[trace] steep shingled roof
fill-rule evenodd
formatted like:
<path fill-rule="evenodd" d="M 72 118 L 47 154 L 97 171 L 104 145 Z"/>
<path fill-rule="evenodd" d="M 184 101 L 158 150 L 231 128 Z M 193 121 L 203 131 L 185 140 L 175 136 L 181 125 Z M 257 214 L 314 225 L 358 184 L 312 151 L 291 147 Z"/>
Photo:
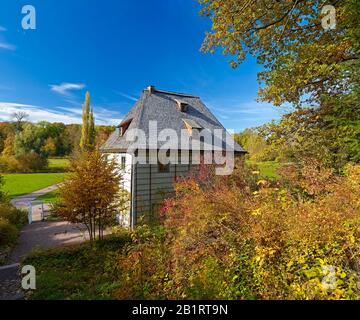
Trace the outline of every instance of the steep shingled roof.
<path fill-rule="evenodd" d="M 146 145 L 140 146 L 139 149 L 149 149 L 149 138 L 155 137 L 156 133 L 149 131 L 149 125 L 151 121 L 157 121 L 157 135 L 164 129 L 171 129 L 175 131 L 180 138 L 181 136 L 181 130 L 185 129 L 184 120 L 189 119 L 189 123 L 193 122 L 201 126 L 203 129 L 213 133 L 215 129 L 222 129 L 224 134 L 220 141 L 214 143 L 221 146 L 220 148 L 225 149 L 225 134 L 229 136 L 225 129 L 222 125 L 205 105 L 199 97 L 191 95 L 160 90 L 152 88 L 143 90 L 142 95 L 122 121 L 119 127 L 123 124 L 131 122 L 126 130 L 125 135 L 121 136 L 118 129 L 113 133 L 101 148 L 102 152 L 107 152 L 126 151 L 132 142 L 126 140 L 127 133 L 136 128 L 144 130 L 147 140 Z M 176 100 L 180 100 L 188 104 L 186 112 L 179 110 Z M 228 150 L 233 148 L 235 152 L 242 153 L 246 151 L 239 145 L 235 141 L 233 147 L 229 146 Z M 190 149 L 182 146 L 178 146 L 174 146 L 170 148 L 183 149 Z M 164 143 L 158 142 L 157 149 Z"/>

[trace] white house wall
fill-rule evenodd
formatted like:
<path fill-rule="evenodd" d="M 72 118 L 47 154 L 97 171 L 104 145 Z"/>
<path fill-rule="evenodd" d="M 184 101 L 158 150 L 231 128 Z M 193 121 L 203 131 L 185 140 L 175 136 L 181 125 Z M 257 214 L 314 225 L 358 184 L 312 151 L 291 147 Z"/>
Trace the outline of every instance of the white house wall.
<path fill-rule="evenodd" d="M 119 166 L 121 166 L 121 158 L 126 156 L 126 169 L 122 171 L 123 177 L 123 183 L 124 187 L 127 191 L 132 192 L 132 208 L 134 223 L 135 225 L 138 221 L 139 217 L 153 214 L 166 196 L 171 196 L 174 190 L 174 184 L 176 177 L 180 177 L 188 175 L 191 171 L 196 169 L 198 165 L 180 164 L 170 164 L 169 168 L 169 172 L 159 172 L 158 164 L 145 164 L 137 163 L 132 166 L 132 155 L 124 153 L 108 153 L 109 159 L 115 159 Z M 130 220 L 130 209 L 126 221 L 126 225 Z M 132 181 L 130 180 L 134 178 L 133 189 L 131 187 Z M 132 174 L 131 170 L 135 170 Z"/>
<path fill-rule="evenodd" d="M 132 157 L 130 154 L 124 153 L 109 153 L 108 155 L 109 159 L 115 159 L 116 163 L 121 167 L 121 158 L 125 156 L 126 161 L 126 165 L 124 170 L 121 170 L 122 178 L 122 184 L 125 190 L 126 190 L 131 193 L 131 179 L 132 161 Z"/>
<path fill-rule="evenodd" d="M 124 153 L 108 153 L 107 155 L 109 160 L 115 160 L 118 165 L 120 168 L 122 176 L 122 180 L 121 183 L 123 188 L 131 194 L 131 189 L 132 179 L 131 181 L 132 173 L 132 155 Z M 124 226 L 129 228 L 131 219 L 130 217 L 131 213 L 131 199 L 129 199 L 129 207 L 127 211 L 123 212 L 118 215 L 118 222 Z M 125 168 L 121 168 L 122 158 L 123 157 L 125 157 Z"/>

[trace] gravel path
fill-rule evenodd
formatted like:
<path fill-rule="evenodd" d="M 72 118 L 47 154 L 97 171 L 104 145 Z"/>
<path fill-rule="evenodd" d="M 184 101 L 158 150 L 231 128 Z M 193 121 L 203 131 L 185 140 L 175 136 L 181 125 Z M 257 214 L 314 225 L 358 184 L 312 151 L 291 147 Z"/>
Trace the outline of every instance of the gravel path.
<path fill-rule="evenodd" d="M 39 221 L 39 208 L 33 205 L 33 223 L 24 227 L 21 232 L 18 243 L 12 252 L 8 261 L 9 265 L 0 267 L 0 300 L 10 300 L 23 299 L 23 295 L 20 286 L 21 283 L 19 271 L 19 264 L 24 257 L 36 248 L 46 248 L 64 246 L 83 242 L 87 240 L 86 227 L 80 224 L 71 224 L 65 221 L 45 222 Z M 12 203 L 18 208 L 27 209 L 31 201 L 39 196 L 52 191 L 59 187 L 55 185 L 32 193 L 12 199 Z M 48 206 L 44 206 L 46 210 Z"/>
<path fill-rule="evenodd" d="M 43 189 L 21 196 L 14 198 L 11 201 L 11 203 L 18 208 L 26 208 L 26 210 L 29 206 L 31 201 L 35 200 L 38 197 L 45 194 L 55 190 L 60 186 L 58 185 L 53 185 Z"/>
<path fill-rule="evenodd" d="M 80 243 L 86 240 L 86 232 L 85 227 L 79 224 L 72 224 L 64 221 L 48 222 L 35 222 L 24 227 L 21 232 L 17 246 L 15 247 L 10 256 L 9 263 L 18 263 L 29 253 L 36 248 L 47 248 L 63 246 Z"/>
<path fill-rule="evenodd" d="M 23 300 L 24 296 L 21 289 L 21 280 L 19 276 L 19 264 L 7 265 L 9 266 L 0 267 L 0 300 Z"/>
<path fill-rule="evenodd" d="M 34 205 L 32 211 L 33 219 L 33 223 L 24 227 L 21 231 L 17 246 L 14 249 L 9 259 L 9 263 L 19 263 L 23 257 L 36 247 L 55 247 L 78 243 L 86 240 L 85 233 L 85 226 L 78 224 L 73 224 L 63 221 L 57 221 L 53 222 L 41 221 L 40 216 L 40 205 Z M 53 185 L 38 191 L 36 191 L 26 195 L 14 198 L 11 202 L 18 208 L 27 209 L 32 201 L 39 196 L 57 189 L 59 185 Z M 48 210 L 48 205 L 44 204 L 44 209 Z"/>

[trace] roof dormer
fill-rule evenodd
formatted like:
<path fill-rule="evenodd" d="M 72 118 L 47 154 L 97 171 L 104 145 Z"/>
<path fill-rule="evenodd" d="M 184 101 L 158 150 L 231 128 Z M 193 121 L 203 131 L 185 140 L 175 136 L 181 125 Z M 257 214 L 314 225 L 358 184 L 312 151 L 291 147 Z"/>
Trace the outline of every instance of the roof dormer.
<path fill-rule="evenodd" d="M 188 103 L 182 100 L 177 99 L 173 99 L 176 101 L 178 109 L 182 112 L 187 112 L 188 108 Z"/>
<path fill-rule="evenodd" d="M 186 128 L 188 131 L 190 136 L 193 136 L 193 130 L 200 131 L 204 128 L 203 127 L 199 125 L 196 121 L 189 119 L 182 119 L 184 123 Z"/>
<path fill-rule="evenodd" d="M 123 136 L 130 125 L 132 121 L 132 119 L 129 119 L 129 120 L 122 122 L 119 126 L 119 132 L 120 136 Z"/>

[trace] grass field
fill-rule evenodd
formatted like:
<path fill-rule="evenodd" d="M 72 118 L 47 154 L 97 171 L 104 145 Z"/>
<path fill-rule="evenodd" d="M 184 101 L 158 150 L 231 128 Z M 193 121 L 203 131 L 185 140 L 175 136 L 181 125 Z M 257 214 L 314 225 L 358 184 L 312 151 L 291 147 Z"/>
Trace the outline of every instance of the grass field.
<path fill-rule="evenodd" d="M 280 164 L 278 162 L 274 161 L 267 161 L 261 162 L 247 161 L 248 164 L 256 166 L 259 171 L 260 171 L 260 176 L 264 178 L 266 178 L 275 179 L 279 177 L 276 171 L 279 167 Z"/>
<path fill-rule="evenodd" d="M 70 162 L 69 159 L 63 158 L 49 158 L 49 171 L 67 171 Z"/>
<path fill-rule="evenodd" d="M 46 203 L 51 203 L 55 201 L 59 195 L 59 192 L 57 190 L 53 190 L 55 191 L 50 192 L 36 198 L 36 200 L 41 200 L 45 202 Z"/>
<path fill-rule="evenodd" d="M 123 247 L 130 239 L 125 233 L 124 235 L 106 237 L 104 241 L 100 242 L 88 243 L 61 248 L 50 249 L 43 251 L 34 252 L 28 256 L 23 263 L 33 265 L 36 269 L 36 290 L 33 290 L 29 298 L 33 300 L 60 300 L 68 299 L 72 300 L 85 299 L 112 299 L 112 292 L 117 286 L 117 275 L 114 268 L 116 265 L 116 254 L 121 251 Z"/>
<path fill-rule="evenodd" d="M 56 184 L 64 180 L 66 173 L 36 173 L 34 174 L 4 174 L 4 191 L 8 193 L 11 198 L 30 193 L 44 188 L 48 186 Z"/>

